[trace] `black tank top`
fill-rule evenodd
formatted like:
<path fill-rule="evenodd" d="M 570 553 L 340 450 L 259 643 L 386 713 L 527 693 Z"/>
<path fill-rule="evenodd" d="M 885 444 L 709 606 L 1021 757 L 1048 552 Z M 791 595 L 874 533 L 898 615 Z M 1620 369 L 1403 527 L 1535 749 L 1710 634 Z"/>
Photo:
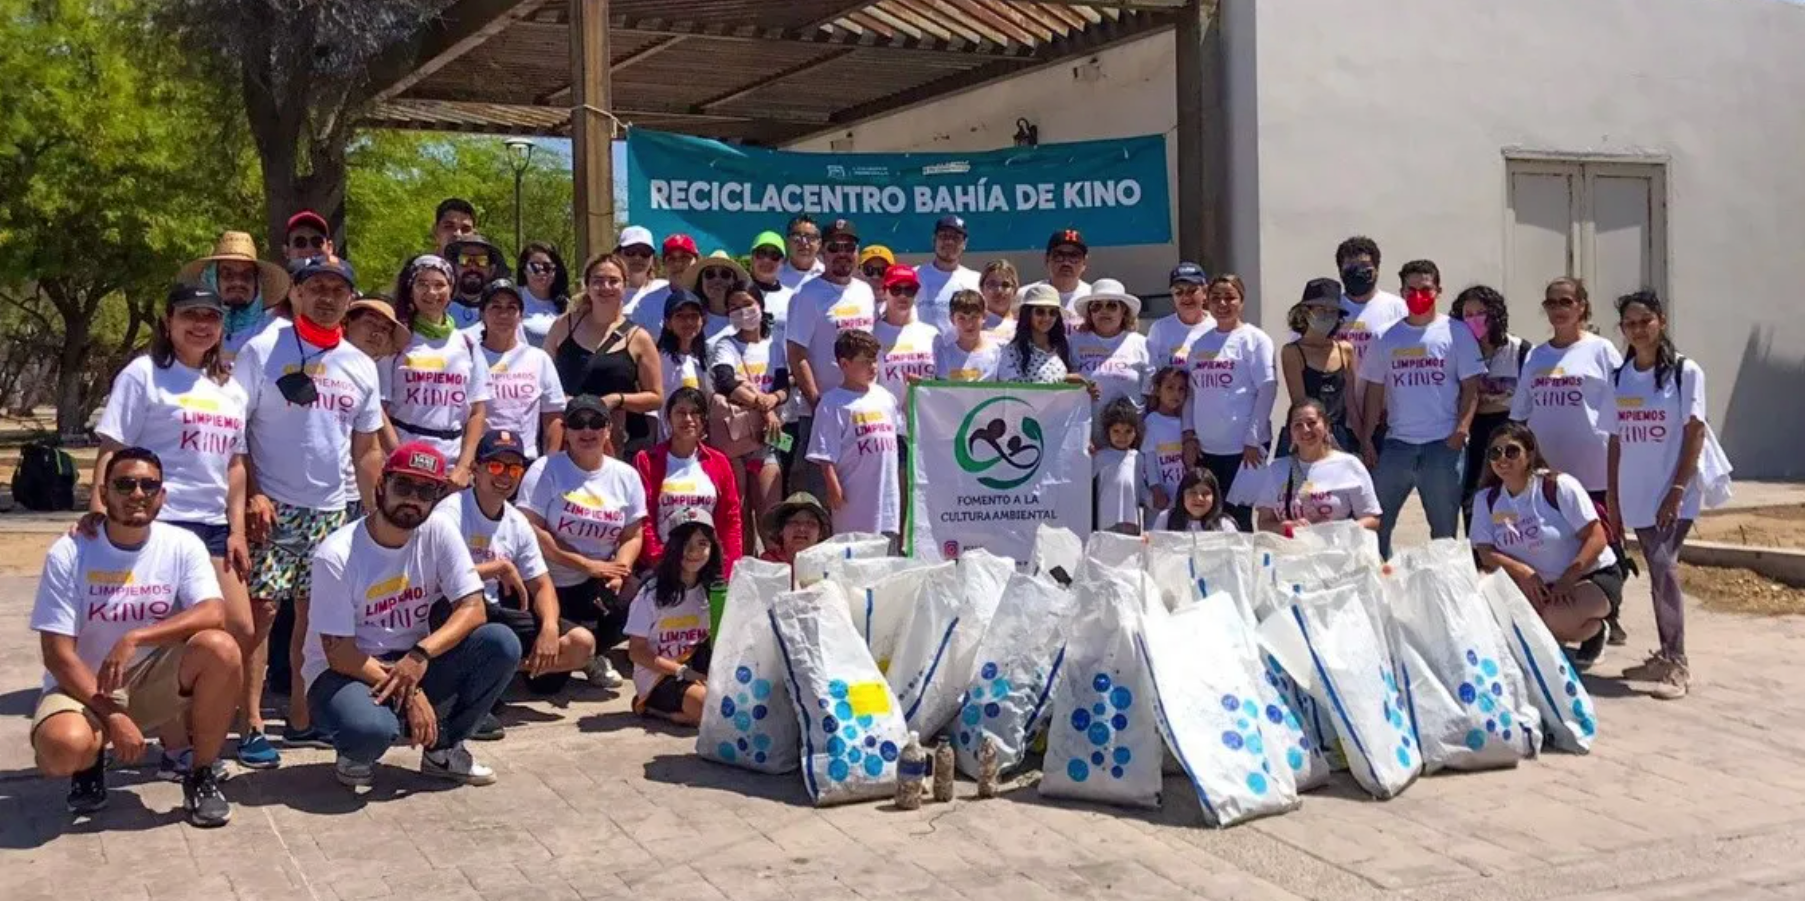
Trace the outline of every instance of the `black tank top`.
<path fill-rule="evenodd" d="M 566 396 L 575 396 L 582 381 L 584 373 L 594 352 L 576 341 L 574 335 L 583 318 L 579 316 L 571 322 L 566 335 L 553 350 L 554 367 Z"/>
<path fill-rule="evenodd" d="M 631 336 L 640 328 L 635 324 L 629 323 L 607 336 L 588 357 L 577 381 L 575 394 L 586 394 L 600 397 L 611 394 L 631 394 L 643 390 L 638 380 L 639 372 L 638 366 L 629 349 Z M 625 418 L 626 434 L 629 442 L 646 439 L 651 435 L 650 418 L 644 413 L 627 413 Z M 566 343 L 576 343 L 567 338 Z"/>
<path fill-rule="evenodd" d="M 1303 348 L 1298 346 L 1303 361 L 1302 372 L 1305 395 L 1322 403 L 1328 415 L 1328 427 L 1338 430 L 1346 426 L 1346 396 L 1348 389 L 1348 360 L 1341 359 L 1342 366 L 1334 372 L 1323 372 L 1312 367 Z M 1333 348 L 1336 355 L 1340 356 L 1341 352 L 1338 345 Z"/>

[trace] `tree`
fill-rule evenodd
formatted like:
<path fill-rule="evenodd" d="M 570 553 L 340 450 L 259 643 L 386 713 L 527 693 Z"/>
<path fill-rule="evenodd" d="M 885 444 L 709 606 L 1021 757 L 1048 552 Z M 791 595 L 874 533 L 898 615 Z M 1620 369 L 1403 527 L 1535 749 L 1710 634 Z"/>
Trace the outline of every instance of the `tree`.
<path fill-rule="evenodd" d="M 204 111 L 221 102 L 219 93 L 174 71 L 163 62 L 174 55 L 128 0 L 40 0 L 13 7 L 0 21 L 0 82 L 12 86 L 6 104 L 0 104 L 0 303 L 42 349 L 53 350 L 58 431 L 65 435 L 79 435 L 115 371 L 148 336 L 147 326 L 179 263 L 196 254 L 245 202 L 232 191 L 242 185 L 247 154 L 243 142 L 213 126 Z"/>
<path fill-rule="evenodd" d="M 503 138 L 384 130 L 372 130 L 357 138 L 350 151 L 349 194 L 347 201 L 347 254 L 357 266 L 364 288 L 388 290 L 383 278 L 392 277 L 410 257 L 430 248 L 434 210 L 441 199 L 458 196 L 476 206 L 479 230 L 509 253 L 510 267 L 519 253 L 513 245 L 513 172 Z M 556 148 L 538 148 L 523 179 L 523 233 L 526 241 L 548 241 L 568 254 L 574 246 L 571 175 L 568 158 Z"/>
<path fill-rule="evenodd" d="M 448 0 L 161 0 L 159 20 L 218 81 L 240 86 L 244 114 L 260 158 L 267 234 L 272 245 L 282 240 L 286 218 L 300 208 L 317 210 L 333 224 L 336 238 L 343 239 L 348 154 L 358 121 L 372 103 L 372 67 L 383 61 L 408 58 L 407 46 L 451 4 Z"/>

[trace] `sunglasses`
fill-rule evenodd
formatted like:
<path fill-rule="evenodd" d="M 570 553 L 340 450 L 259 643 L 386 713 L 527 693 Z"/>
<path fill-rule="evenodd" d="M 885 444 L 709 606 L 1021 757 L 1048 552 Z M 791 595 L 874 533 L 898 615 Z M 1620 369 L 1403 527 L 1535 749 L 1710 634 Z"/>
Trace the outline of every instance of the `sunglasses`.
<path fill-rule="evenodd" d="M 567 429 L 575 431 L 593 431 L 605 429 L 609 426 L 609 418 L 598 415 L 585 415 L 579 414 L 566 420 Z"/>
<path fill-rule="evenodd" d="M 139 490 L 147 496 L 156 495 L 163 487 L 163 482 L 160 478 L 144 477 L 116 477 L 109 482 L 113 491 L 128 496 Z"/>
<path fill-rule="evenodd" d="M 755 259 L 770 261 L 780 261 L 784 259 L 784 253 L 774 249 L 762 249 L 755 251 L 753 255 Z"/>
<path fill-rule="evenodd" d="M 1542 305 L 1545 310 L 1554 309 L 1570 309 L 1576 307 L 1579 303 L 1577 299 L 1573 298 L 1548 298 L 1543 301 Z"/>
<path fill-rule="evenodd" d="M 1050 307 L 1035 306 L 1031 308 L 1030 316 L 1045 316 L 1051 318 L 1057 317 L 1061 315 L 1061 311 Z"/>
<path fill-rule="evenodd" d="M 1071 263 L 1083 260 L 1085 255 L 1081 253 L 1070 251 L 1056 251 L 1048 254 L 1048 258 L 1054 262 L 1058 262 Z"/>
<path fill-rule="evenodd" d="M 896 296 L 909 297 L 916 297 L 920 289 L 917 286 L 907 285 L 890 286 L 885 289 L 888 294 Z"/>
<path fill-rule="evenodd" d="M 863 274 L 868 278 L 880 278 L 886 273 L 888 266 L 872 266 L 862 268 Z"/>
<path fill-rule="evenodd" d="M 1524 449 L 1520 446 L 1511 444 L 1491 447 L 1487 452 L 1487 459 L 1494 462 L 1501 459 L 1516 460 L 1524 456 Z"/>
<path fill-rule="evenodd" d="M 819 234 L 803 232 L 791 232 L 788 236 L 789 239 L 800 243 L 807 244 L 817 243 L 822 239 Z"/>
<path fill-rule="evenodd" d="M 403 500 L 411 498 L 430 503 L 436 503 L 443 494 L 443 486 L 437 483 L 425 482 L 405 477 L 391 476 L 386 483 L 388 492 Z"/>
<path fill-rule="evenodd" d="M 711 268 L 704 271 L 701 277 L 705 280 L 715 280 L 730 281 L 736 277 L 732 271 L 718 268 Z"/>
<path fill-rule="evenodd" d="M 490 263 L 490 256 L 486 253 L 460 253 L 457 258 L 457 262 L 460 267 L 469 266 L 487 268 Z"/>
<path fill-rule="evenodd" d="M 548 262 L 528 262 L 525 267 L 526 271 L 530 274 L 541 275 L 551 275 L 556 273 L 557 269 L 555 264 Z"/>
<path fill-rule="evenodd" d="M 855 242 L 834 242 L 826 245 L 825 249 L 830 253 L 855 253 L 859 245 Z"/>
<path fill-rule="evenodd" d="M 483 470 L 491 477 L 498 477 L 506 476 L 516 479 L 521 478 L 526 470 L 526 465 L 519 463 L 509 463 L 499 460 L 491 460 L 483 463 Z"/>
<path fill-rule="evenodd" d="M 619 251 L 619 254 L 624 257 L 640 259 L 650 259 L 653 255 L 652 248 L 636 246 L 629 248 L 624 248 Z"/>
<path fill-rule="evenodd" d="M 326 236 L 316 235 L 312 236 L 304 235 L 294 235 L 289 238 L 289 246 L 296 249 L 323 249 L 327 241 Z"/>

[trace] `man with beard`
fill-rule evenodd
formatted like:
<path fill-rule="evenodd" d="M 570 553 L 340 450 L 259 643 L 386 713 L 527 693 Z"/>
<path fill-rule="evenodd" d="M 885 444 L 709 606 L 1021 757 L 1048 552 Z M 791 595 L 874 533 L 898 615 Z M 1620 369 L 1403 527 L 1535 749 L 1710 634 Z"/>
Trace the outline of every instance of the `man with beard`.
<path fill-rule="evenodd" d="M 788 255 L 779 277 L 783 286 L 794 291 L 805 281 L 821 274 L 825 266 L 819 257 L 822 244 L 822 232 L 816 222 L 805 213 L 791 219 L 786 227 Z"/>
<path fill-rule="evenodd" d="M 943 335 L 953 334 L 955 330 L 950 315 L 951 296 L 962 290 L 979 291 L 980 273 L 962 265 L 961 260 L 966 248 L 968 235 L 966 224 L 962 217 L 948 214 L 937 221 L 933 237 L 934 259 L 915 268 L 921 284 L 915 314 L 917 320 L 933 326 Z"/>
<path fill-rule="evenodd" d="M 856 277 L 860 246 L 855 228 L 847 219 L 837 219 L 822 231 L 826 259 L 823 273 L 804 282 L 792 297 L 786 337 L 786 350 L 792 381 L 804 399 L 798 410 L 796 449 L 809 448 L 814 410 L 821 396 L 841 384 L 842 376 L 833 347 L 840 333 L 852 330 L 870 331 L 875 324 L 876 298 L 868 282 Z M 826 488 L 816 464 L 806 461 L 804 453 L 797 453 L 790 477 L 792 489 L 825 496 Z"/>
<path fill-rule="evenodd" d="M 238 703 L 243 666 L 238 643 L 228 634 L 222 593 L 204 543 L 189 531 L 154 521 L 165 499 L 162 462 L 150 450 L 134 447 L 121 450 L 109 459 L 101 486 L 106 522 L 91 538 L 74 532 L 57 539 L 45 560 L 30 627 L 38 633 L 46 673 L 29 734 L 39 770 L 49 777 L 73 777 L 67 803 L 71 812 L 91 815 L 107 805 L 105 748 L 110 744 L 119 762 L 130 766 L 145 756 L 145 733 L 185 728 L 193 757 L 183 781 L 187 821 L 198 827 L 222 827 L 232 815 L 214 767 Z"/>
<path fill-rule="evenodd" d="M 1080 232 L 1075 229 L 1063 229 L 1053 234 L 1047 242 L 1045 260 L 1048 277 L 1038 284 L 1049 284 L 1059 292 L 1060 302 L 1067 312 L 1068 323 L 1076 318 L 1072 304 L 1075 299 L 1091 293 L 1092 285 L 1083 279 L 1088 263 L 1088 247 Z"/>
<path fill-rule="evenodd" d="M 276 309 L 286 305 L 290 279 L 282 267 L 260 259 L 253 238 L 248 233 L 229 231 L 220 235 L 212 255 L 189 262 L 178 274 L 177 280 L 183 284 L 211 288 L 225 302 L 226 310 L 220 356 L 223 363 L 229 366 L 241 348 L 277 316 Z"/>
<path fill-rule="evenodd" d="M 421 774 L 473 786 L 495 782 L 495 771 L 475 761 L 463 744 L 506 687 L 521 657 L 521 642 L 505 624 L 485 622 L 483 584 L 457 526 L 447 518 L 429 515 L 448 487 L 446 459 L 428 444 L 410 441 L 396 448 L 383 468 L 371 514 L 329 535 L 314 555 L 312 565 L 317 603 L 307 636 L 302 670 L 310 708 L 332 735 L 338 781 L 352 788 L 372 785 L 375 763 L 404 730 L 410 744 L 422 747 Z M 430 626 L 435 602 L 450 606 L 441 626 Z"/>
<path fill-rule="evenodd" d="M 447 244 L 445 257 L 452 265 L 457 275 L 452 303 L 445 312 L 457 330 L 468 329 L 481 324 L 481 299 L 484 287 L 495 279 L 509 277 L 509 271 L 499 247 L 478 234 L 470 233 Z"/>

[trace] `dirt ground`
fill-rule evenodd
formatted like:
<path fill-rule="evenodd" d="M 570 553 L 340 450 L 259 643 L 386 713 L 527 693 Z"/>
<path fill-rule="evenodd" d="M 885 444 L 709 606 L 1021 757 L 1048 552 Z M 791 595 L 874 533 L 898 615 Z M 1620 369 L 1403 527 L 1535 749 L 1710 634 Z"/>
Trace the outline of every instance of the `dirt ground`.
<path fill-rule="evenodd" d="M 0 534 L 0 576 L 35 576 L 40 574 L 47 551 L 61 533 L 12 533 Z"/>
<path fill-rule="evenodd" d="M 1707 513 L 1696 522 L 1689 538 L 1704 541 L 1762 547 L 1805 548 L 1805 505 L 1795 504 L 1778 506 L 1738 509 Z"/>

